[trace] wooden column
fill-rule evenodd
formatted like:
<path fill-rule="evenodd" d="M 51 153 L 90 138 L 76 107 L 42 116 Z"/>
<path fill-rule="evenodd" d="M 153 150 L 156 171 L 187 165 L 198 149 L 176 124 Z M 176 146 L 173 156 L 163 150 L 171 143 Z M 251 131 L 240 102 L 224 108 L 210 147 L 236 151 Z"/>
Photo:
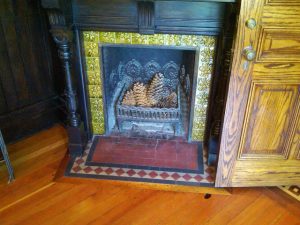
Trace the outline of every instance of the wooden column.
<path fill-rule="evenodd" d="M 69 140 L 69 153 L 73 156 L 82 155 L 86 141 L 86 137 L 79 113 L 78 112 L 78 104 L 77 95 L 74 84 L 73 80 L 72 69 L 72 31 L 68 29 L 66 24 L 64 15 L 60 10 L 56 9 L 47 9 L 47 12 L 51 28 L 50 31 L 55 42 L 58 48 L 58 52 L 64 69 L 65 77 L 65 96 L 67 112 L 68 116 L 67 123 L 67 128 Z"/>

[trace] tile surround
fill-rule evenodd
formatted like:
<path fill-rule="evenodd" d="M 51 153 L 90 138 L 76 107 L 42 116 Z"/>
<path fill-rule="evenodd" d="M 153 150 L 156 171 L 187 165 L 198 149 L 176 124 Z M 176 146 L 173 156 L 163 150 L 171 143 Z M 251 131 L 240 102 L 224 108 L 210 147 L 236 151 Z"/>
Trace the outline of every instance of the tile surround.
<path fill-rule="evenodd" d="M 86 68 L 85 68 L 88 80 L 88 89 L 91 112 L 93 134 L 105 134 L 105 128 L 103 106 L 101 72 L 101 65 L 99 48 L 99 44 L 107 43 L 112 44 L 152 45 L 183 46 L 196 48 L 199 53 L 198 60 L 196 64 L 198 66 L 197 71 L 197 87 L 195 99 L 194 115 L 192 131 L 192 140 L 202 141 L 204 136 L 205 128 L 206 114 L 208 102 L 209 91 L 213 67 L 214 54 L 215 50 L 216 40 L 215 36 L 184 35 L 166 34 L 143 35 L 136 33 L 113 32 L 83 31 L 84 59 L 86 63 Z"/>

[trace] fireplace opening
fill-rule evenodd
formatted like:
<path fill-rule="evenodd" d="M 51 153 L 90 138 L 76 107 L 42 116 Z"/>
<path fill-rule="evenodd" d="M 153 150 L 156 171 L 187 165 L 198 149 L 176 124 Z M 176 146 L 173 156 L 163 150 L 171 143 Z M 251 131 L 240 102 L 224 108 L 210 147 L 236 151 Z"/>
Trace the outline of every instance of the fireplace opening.
<path fill-rule="evenodd" d="M 190 139 L 189 126 L 193 104 L 192 105 L 194 83 L 196 79 L 195 66 L 196 49 L 191 47 L 176 47 L 154 46 L 140 47 L 142 46 L 118 45 L 115 44 L 111 45 L 101 45 L 101 52 L 103 69 L 104 93 L 106 117 L 106 126 L 107 134 L 111 134 L 132 137 L 137 137 L 167 139 L 178 137 L 186 139 Z"/>
<path fill-rule="evenodd" d="M 117 177 L 117 179 L 144 180 L 156 182 L 199 185 L 203 183 L 212 184 L 215 170 L 213 166 L 207 164 L 207 149 L 204 144 L 210 133 L 209 117 L 210 117 L 211 94 L 214 81 L 217 77 L 215 71 L 218 36 L 166 34 L 143 35 L 135 33 L 92 31 L 83 32 L 84 51 L 91 118 L 91 124 L 94 136 L 90 146 L 85 153 L 84 164 L 96 169 L 100 176 Z"/>

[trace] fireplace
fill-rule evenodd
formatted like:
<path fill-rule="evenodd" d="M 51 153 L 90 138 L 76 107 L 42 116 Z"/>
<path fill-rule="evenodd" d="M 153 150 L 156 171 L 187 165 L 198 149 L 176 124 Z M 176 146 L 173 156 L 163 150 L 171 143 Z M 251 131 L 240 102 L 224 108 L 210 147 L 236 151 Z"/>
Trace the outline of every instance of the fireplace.
<path fill-rule="evenodd" d="M 67 84 L 66 90 L 69 119 L 68 131 L 70 152 L 73 157 L 70 162 L 68 175 L 85 174 L 92 177 L 102 177 L 110 179 L 145 179 L 150 182 L 183 183 L 187 182 L 191 184 L 214 183 L 214 166 L 218 152 L 218 144 L 223 115 L 223 108 L 227 85 L 235 11 L 234 0 L 206 1 L 133 1 L 129 0 L 98 1 L 75 0 L 70 2 L 45 0 L 42 5 L 48 9 L 52 33 L 59 48 L 60 56 L 64 65 Z M 72 82 L 71 53 L 70 46 L 74 43 L 76 83 Z M 73 25 L 74 42 L 72 40 L 68 25 Z M 77 99 L 74 83 L 78 85 L 79 94 Z M 86 146 L 86 139 L 90 140 Z"/>
<path fill-rule="evenodd" d="M 189 140 L 203 141 L 205 131 L 206 115 L 208 108 L 208 99 L 210 92 L 210 86 L 214 69 L 214 60 L 217 37 L 200 35 L 174 35 L 164 34 L 144 35 L 133 33 L 107 32 L 84 31 L 83 35 L 85 52 L 84 57 L 86 64 L 86 72 L 88 79 L 89 98 L 91 106 L 92 125 L 94 134 L 102 134 L 109 135 L 126 129 L 128 135 L 160 136 L 164 138 L 175 136 L 181 136 Z M 121 104 L 125 93 L 137 82 L 148 86 L 156 73 L 161 73 L 164 77 L 164 89 L 165 95 L 175 94 L 178 98 L 176 107 L 163 110 L 164 107 L 144 107 L 145 111 L 141 113 L 141 107 L 137 112 L 137 107 L 131 109 Z"/>

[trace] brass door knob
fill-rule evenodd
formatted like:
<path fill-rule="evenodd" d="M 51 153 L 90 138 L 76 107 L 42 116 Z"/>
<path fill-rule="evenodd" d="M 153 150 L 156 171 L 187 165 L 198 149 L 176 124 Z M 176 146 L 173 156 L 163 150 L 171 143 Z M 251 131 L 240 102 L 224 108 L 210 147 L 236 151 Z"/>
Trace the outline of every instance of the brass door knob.
<path fill-rule="evenodd" d="M 252 48 L 249 47 L 244 49 L 243 54 L 246 59 L 246 60 L 251 61 L 253 61 L 255 59 L 256 53 Z"/>
<path fill-rule="evenodd" d="M 255 19 L 251 18 L 246 21 L 246 25 L 250 30 L 251 28 L 251 30 L 255 28 L 257 24 Z"/>

